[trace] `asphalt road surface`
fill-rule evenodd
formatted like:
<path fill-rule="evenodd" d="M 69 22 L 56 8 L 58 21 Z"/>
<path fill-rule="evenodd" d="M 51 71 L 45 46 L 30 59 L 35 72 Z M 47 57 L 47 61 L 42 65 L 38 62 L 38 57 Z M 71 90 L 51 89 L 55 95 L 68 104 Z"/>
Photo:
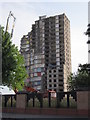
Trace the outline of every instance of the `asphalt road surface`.
<path fill-rule="evenodd" d="M 37 115 L 23 114 L 18 114 L 6 113 L 2 113 L 1 116 L 1 120 L 89 120 L 89 118 L 87 117 L 81 117 L 83 116 L 79 117 L 75 117 L 77 116 L 72 117 L 68 116 L 69 117 L 65 116 L 61 116 L 51 115 Z"/>

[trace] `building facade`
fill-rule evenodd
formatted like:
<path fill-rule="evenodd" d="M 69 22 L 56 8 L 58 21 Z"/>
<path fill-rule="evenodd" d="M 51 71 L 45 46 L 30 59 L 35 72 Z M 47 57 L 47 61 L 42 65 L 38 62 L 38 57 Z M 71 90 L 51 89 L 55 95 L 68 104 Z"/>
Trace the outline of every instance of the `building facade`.
<path fill-rule="evenodd" d="M 34 88 L 41 91 L 46 90 L 63 91 L 67 91 L 67 79 L 71 72 L 71 53 L 70 34 L 70 22 L 65 14 L 60 14 L 62 15 L 58 15 L 49 17 L 43 16 L 39 17 L 39 20 L 35 21 L 35 24 L 32 25 L 31 38 L 32 39 L 30 43 L 30 80 L 32 83 Z"/>
<path fill-rule="evenodd" d="M 30 34 L 29 32 L 28 35 L 24 35 L 21 39 L 21 43 L 20 52 L 23 56 L 25 61 L 25 66 L 28 76 L 29 81 L 30 79 L 30 36 L 29 38 Z"/>

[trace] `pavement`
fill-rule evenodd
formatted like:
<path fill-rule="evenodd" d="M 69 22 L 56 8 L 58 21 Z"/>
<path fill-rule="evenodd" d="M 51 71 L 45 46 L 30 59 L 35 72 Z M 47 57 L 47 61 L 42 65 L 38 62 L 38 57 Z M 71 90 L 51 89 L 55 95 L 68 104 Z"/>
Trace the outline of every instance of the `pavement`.
<path fill-rule="evenodd" d="M 61 116 L 51 115 L 37 115 L 23 114 L 16 114 L 12 113 L 14 114 L 10 113 L 3 113 L 1 114 L 0 115 L 1 115 L 1 119 L 0 120 L 49 120 L 47 119 L 52 120 L 88 120 L 88 118 L 86 117 L 75 117 L 77 116 L 72 117 L 68 116 L 69 117 L 65 116 Z"/>

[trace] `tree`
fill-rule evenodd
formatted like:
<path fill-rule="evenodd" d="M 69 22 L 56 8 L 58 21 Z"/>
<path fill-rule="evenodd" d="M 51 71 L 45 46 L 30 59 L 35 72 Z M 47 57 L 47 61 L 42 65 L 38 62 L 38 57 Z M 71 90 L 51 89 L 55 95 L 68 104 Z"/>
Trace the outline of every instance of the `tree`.
<path fill-rule="evenodd" d="M 88 24 L 88 28 L 86 32 L 84 33 L 89 36 L 90 36 L 90 24 Z"/>
<path fill-rule="evenodd" d="M 85 89 L 83 90 L 88 89 L 90 89 L 90 64 L 85 64 L 81 65 L 80 63 L 78 70 L 76 74 L 71 74 L 68 78 L 68 86 L 67 86 L 69 90 L 80 90 Z M 86 32 L 85 31 L 85 35 L 88 35 L 90 38 L 90 24 L 88 24 L 88 28 Z M 88 40 L 87 44 L 90 44 L 90 40 Z M 90 49 L 88 52 L 90 53 Z"/>
<path fill-rule="evenodd" d="M 88 24 L 88 28 L 86 32 L 85 31 L 85 35 L 89 35 L 87 36 L 90 37 L 90 24 Z M 90 44 L 90 38 L 87 42 L 87 44 Z M 90 48 L 88 52 L 89 52 L 90 55 Z"/>
<path fill-rule="evenodd" d="M 10 84 L 13 88 L 16 87 L 19 89 L 22 89 L 24 82 L 25 79 L 27 75 L 26 70 L 24 64 L 24 60 L 23 56 L 19 53 L 18 48 L 14 46 L 16 45 L 12 44 L 11 40 L 10 35 L 8 32 L 4 32 L 3 28 L 2 27 L 0 28 L 2 32 L 2 83 L 7 85 L 10 86 Z"/>
<path fill-rule="evenodd" d="M 68 89 L 71 90 L 85 90 L 89 88 L 90 86 L 90 73 L 89 69 L 90 71 L 89 67 L 90 69 L 90 64 L 86 64 L 82 65 L 80 63 L 78 70 L 76 74 L 71 74 L 68 78 Z"/>
<path fill-rule="evenodd" d="M 67 88 L 69 91 L 73 91 L 75 88 L 75 83 L 74 74 L 72 72 L 68 77 L 67 84 Z"/>

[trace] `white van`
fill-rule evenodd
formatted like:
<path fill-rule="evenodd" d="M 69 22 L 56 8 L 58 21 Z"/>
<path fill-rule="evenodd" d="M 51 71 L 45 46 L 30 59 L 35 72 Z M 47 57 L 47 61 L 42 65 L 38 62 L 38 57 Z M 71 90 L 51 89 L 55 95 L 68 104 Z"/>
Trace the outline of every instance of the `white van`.
<path fill-rule="evenodd" d="M 3 95 L 15 95 L 15 94 L 14 90 L 10 88 L 7 86 L 0 85 L 0 94 Z"/>

